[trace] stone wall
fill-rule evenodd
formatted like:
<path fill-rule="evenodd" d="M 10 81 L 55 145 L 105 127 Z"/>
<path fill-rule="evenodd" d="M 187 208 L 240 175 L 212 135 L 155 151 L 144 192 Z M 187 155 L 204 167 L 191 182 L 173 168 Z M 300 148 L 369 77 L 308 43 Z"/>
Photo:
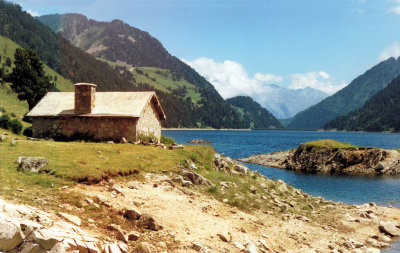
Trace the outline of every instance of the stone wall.
<path fill-rule="evenodd" d="M 72 117 L 33 117 L 33 121 L 32 125 L 33 131 L 33 136 L 37 138 L 43 138 L 48 137 L 58 139 L 74 139 L 87 139 L 97 141 L 104 141 L 113 140 L 118 142 L 123 136 L 129 141 L 136 141 L 136 126 L 138 119 L 136 118 L 122 118 L 84 117 L 74 116 Z"/>
<path fill-rule="evenodd" d="M 142 112 L 141 116 L 138 121 L 137 126 L 137 135 L 135 136 L 139 137 L 142 135 L 150 136 L 154 136 L 157 140 L 158 141 L 160 141 L 161 137 L 161 121 L 158 113 L 153 103 L 151 102 L 147 104 Z"/>

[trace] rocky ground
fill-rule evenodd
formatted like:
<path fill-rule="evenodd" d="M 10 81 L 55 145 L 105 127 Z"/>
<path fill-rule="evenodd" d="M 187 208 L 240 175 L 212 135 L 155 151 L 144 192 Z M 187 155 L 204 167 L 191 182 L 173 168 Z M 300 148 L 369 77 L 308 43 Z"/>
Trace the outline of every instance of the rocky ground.
<path fill-rule="evenodd" d="M 226 198 L 221 201 L 200 190 L 212 184 L 209 180 L 195 172 L 194 164 L 189 162 L 179 175 L 169 172 L 162 174 L 147 173 L 142 180 L 108 180 L 95 185 L 85 185 L 81 184 L 61 189 L 67 193 L 82 194 L 86 198 L 78 205 L 73 205 L 60 203 L 61 213 L 44 212 L 33 207 L 25 205 L 17 205 L 0 200 L 0 251 L 21 252 L 108 252 L 116 253 L 123 252 L 372 252 L 380 252 L 380 248 L 389 246 L 394 237 L 400 235 L 400 209 L 378 206 L 372 203 L 358 206 L 354 206 L 328 201 L 308 195 L 280 181 L 272 181 L 238 164 L 230 172 L 242 178 L 257 178 L 254 188 L 250 187 L 253 200 L 271 207 L 267 211 L 263 208 L 242 210 L 227 203 Z M 113 217 L 120 217 L 126 221 L 122 224 L 104 223 L 104 217 L 91 217 L 85 215 L 91 207 L 103 208 Z M 232 160 L 216 154 L 215 161 L 217 169 L 224 170 Z M 234 182 L 220 182 L 219 188 L 226 190 L 237 187 Z M 300 211 L 303 204 L 307 204 L 309 210 L 306 214 Z M 240 199 L 242 193 L 238 192 L 236 197 Z M 267 190 L 260 192 L 259 186 Z"/>
<path fill-rule="evenodd" d="M 318 147 L 305 144 L 301 144 L 297 149 L 279 152 L 275 152 L 270 154 L 259 154 L 240 159 L 240 161 L 272 167 L 285 169 L 311 172 L 326 173 L 348 174 L 357 175 L 363 174 L 376 175 L 396 175 L 400 174 L 400 153 L 396 150 L 387 150 L 375 148 L 352 148 L 350 149 L 326 147 Z"/>

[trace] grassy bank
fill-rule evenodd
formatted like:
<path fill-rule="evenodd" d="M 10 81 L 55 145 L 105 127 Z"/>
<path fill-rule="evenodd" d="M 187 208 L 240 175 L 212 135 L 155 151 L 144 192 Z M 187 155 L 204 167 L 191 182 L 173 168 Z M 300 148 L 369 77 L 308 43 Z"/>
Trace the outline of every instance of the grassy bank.
<path fill-rule="evenodd" d="M 322 148 L 328 148 L 345 149 L 349 149 L 364 148 L 366 147 L 356 146 L 346 142 L 341 142 L 334 140 L 327 139 L 323 139 L 323 140 L 312 141 L 310 142 L 306 142 L 305 145 L 310 146 Z"/>
<path fill-rule="evenodd" d="M 282 212 L 288 212 L 308 216 L 312 213 L 308 202 L 304 202 L 298 191 L 289 186 L 283 190 L 277 182 L 267 179 L 256 173 L 250 173 L 244 177 L 215 170 L 213 161 L 214 151 L 210 146 L 194 146 L 186 145 L 185 149 L 171 150 L 147 146 L 128 144 L 85 143 L 81 142 L 29 141 L 20 136 L 15 146 L 9 145 L 13 136 L 9 131 L 7 140 L 0 142 L 0 152 L 2 156 L 0 163 L 0 180 L 3 184 L 0 188 L 0 195 L 27 203 L 43 204 L 57 208 L 61 198 L 62 202 L 78 203 L 77 196 L 66 196 L 62 186 L 73 186 L 79 184 L 97 184 L 111 179 L 116 180 L 143 180 L 145 173 L 167 174 L 173 177 L 187 164 L 186 160 L 194 162 L 198 168 L 195 172 L 201 174 L 213 184 L 209 187 L 195 186 L 196 190 L 211 195 L 217 199 L 225 202 L 246 211 L 256 210 Z M 46 169 L 50 173 L 34 173 L 18 171 L 16 162 L 19 156 L 46 157 L 49 163 Z M 290 204 L 281 203 L 277 205 L 273 204 L 276 198 L 290 200 Z M 228 182 L 234 186 L 227 188 L 222 186 L 220 182 Z M 295 206 L 288 210 L 287 205 Z"/>
<path fill-rule="evenodd" d="M 1 195 L 26 202 L 34 202 L 36 197 L 45 197 L 57 195 L 61 187 L 67 185 L 74 185 L 78 183 L 97 183 L 103 180 L 128 178 L 140 180 L 146 172 L 158 173 L 178 171 L 178 164 L 183 164 L 185 160 L 189 160 L 194 157 L 198 160 L 198 164 L 206 168 L 211 167 L 213 151 L 211 147 L 197 146 L 188 146 L 183 150 L 168 150 L 157 148 L 153 146 L 147 146 L 128 144 L 114 144 L 73 142 L 33 141 L 22 140 L 26 137 L 17 136 L 21 139 L 12 147 L 10 143 L 13 136 L 9 131 L 0 130 L 9 134 L 6 140 L 0 143 L 0 152 L 2 156 L 0 163 L 0 179 L 2 183 L 0 190 Z M 18 171 L 16 162 L 19 156 L 47 157 L 49 163 L 46 169 L 52 173 L 34 173 Z M 16 190 L 21 189 L 25 191 Z"/>

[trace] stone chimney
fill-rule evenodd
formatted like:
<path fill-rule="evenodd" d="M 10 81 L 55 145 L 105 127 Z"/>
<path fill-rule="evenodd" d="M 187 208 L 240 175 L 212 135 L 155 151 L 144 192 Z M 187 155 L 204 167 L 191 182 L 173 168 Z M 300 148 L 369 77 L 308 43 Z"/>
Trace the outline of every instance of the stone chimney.
<path fill-rule="evenodd" d="M 98 85 L 87 83 L 78 83 L 74 85 L 75 87 L 75 106 L 74 111 L 76 115 L 85 114 L 91 113 L 95 105 L 95 100 L 96 86 Z"/>

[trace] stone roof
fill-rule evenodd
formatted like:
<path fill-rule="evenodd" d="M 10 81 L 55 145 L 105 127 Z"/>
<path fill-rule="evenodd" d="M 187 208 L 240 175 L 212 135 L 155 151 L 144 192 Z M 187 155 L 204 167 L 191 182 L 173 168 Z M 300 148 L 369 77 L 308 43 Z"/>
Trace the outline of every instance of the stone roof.
<path fill-rule="evenodd" d="M 94 117 L 140 117 L 142 111 L 147 103 L 152 102 L 155 106 L 161 119 L 166 119 L 164 112 L 155 93 L 156 92 L 95 92 L 95 106 L 93 109 L 92 113 L 79 115 L 79 116 Z M 75 92 L 48 92 L 28 114 L 28 116 L 36 117 L 41 116 L 74 116 L 74 100 Z"/>

